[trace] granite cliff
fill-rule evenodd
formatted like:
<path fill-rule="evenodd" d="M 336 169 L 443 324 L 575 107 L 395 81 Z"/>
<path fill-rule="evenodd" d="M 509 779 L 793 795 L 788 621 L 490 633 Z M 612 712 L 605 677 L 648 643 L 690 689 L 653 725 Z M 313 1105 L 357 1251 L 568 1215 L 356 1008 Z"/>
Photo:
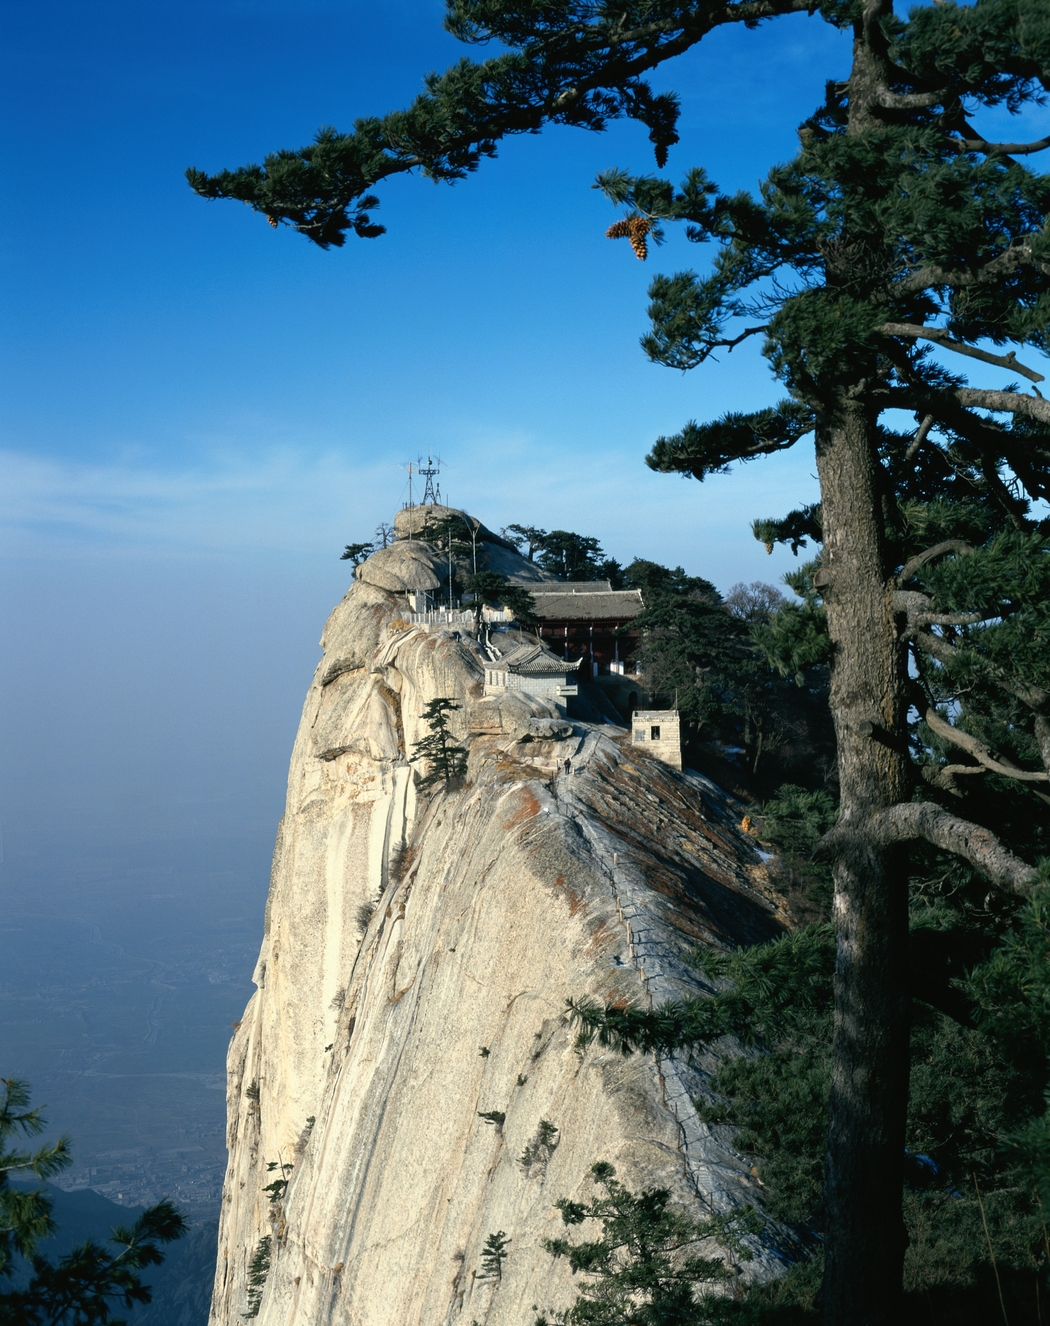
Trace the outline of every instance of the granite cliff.
<path fill-rule="evenodd" d="M 262 1326 L 472 1326 L 523 1326 L 532 1307 L 566 1307 L 576 1292 L 564 1264 L 553 1262 L 541 1244 L 562 1230 L 554 1200 L 591 1194 L 590 1164 L 608 1159 L 630 1186 L 660 1183 L 697 1210 L 727 1210 L 758 1198 L 748 1162 L 695 1112 L 713 1065 L 580 1049 L 564 1011 L 568 996 L 657 1001 L 697 989 L 698 978 L 683 958 L 696 945 L 730 946 L 771 937 L 784 926 L 753 841 L 738 828 L 740 810 L 712 783 L 641 755 L 621 727 L 564 720 L 554 709 L 521 696 L 482 697 L 482 653 L 467 631 L 408 623 L 405 590 L 439 587 L 446 572 L 427 544 L 409 536 L 369 559 L 328 621 L 293 753 L 252 1000 L 229 1048 L 227 1172 L 211 1322 L 231 1326 L 255 1311 Z M 459 788 L 422 793 L 406 756 L 424 733 L 421 711 L 435 697 L 455 697 L 454 731 L 469 751 L 469 773 Z M 501 1281 L 481 1277 L 481 1248 L 495 1230 L 511 1238 Z M 510 549 L 490 535 L 481 558 L 503 571 L 536 574 Z M 769 1238 L 755 1238 L 749 1274 L 772 1275 L 778 1263 Z M 558 1129 L 543 1145 L 541 1120 Z"/>

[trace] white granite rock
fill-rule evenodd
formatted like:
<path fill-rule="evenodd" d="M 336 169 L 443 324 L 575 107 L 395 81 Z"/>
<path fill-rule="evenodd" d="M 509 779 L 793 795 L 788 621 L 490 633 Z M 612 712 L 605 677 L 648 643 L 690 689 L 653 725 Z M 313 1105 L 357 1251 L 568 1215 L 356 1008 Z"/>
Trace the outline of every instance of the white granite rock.
<path fill-rule="evenodd" d="M 538 1308 L 566 1307 L 577 1285 L 541 1245 L 563 1231 L 555 1199 L 588 1197 L 594 1161 L 612 1161 L 627 1184 L 668 1186 L 697 1213 L 757 1201 L 749 1162 L 734 1151 L 725 1132 L 702 1124 L 693 1105 L 713 1066 L 579 1048 L 565 1009 L 567 998 L 657 1000 L 697 991 L 697 976 L 683 959 L 695 944 L 734 945 L 777 934 L 783 925 L 752 841 L 735 826 L 740 813 L 713 784 L 649 760 L 616 729 L 570 725 L 543 711 L 482 703 L 478 646 L 455 633 L 403 627 L 400 601 L 363 573 L 329 619 L 291 760 L 286 811 L 278 833 L 257 986 L 229 1051 L 228 1164 L 211 1326 L 238 1326 L 249 1309 L 249 1265 L 263 1238 L 271 1239 L 271 1259 L 259 1306 L 259 1326 L 524 1326 Z M 428 700 L 458 698 L 452 729 L 469 750 L 469 775 L 459 787 L 420 793 L 409 761 Z M 406 541 L 370 559 L 400 585 L 428 565 Z M 501 1281 L 481 1277 L 481 1253 L 487 1236 L 499 1230 L 511 1239 Z M 768 1277 L 778 1269 L 774 1230 L 754 1241 L 749 1273 Z M 543 1119 L 555 1124 L 558 1144 L 526 1167 L 521 1159 Z M 506 1116 L 501 1126 L 478 1117 L 494 1110 Z"/>

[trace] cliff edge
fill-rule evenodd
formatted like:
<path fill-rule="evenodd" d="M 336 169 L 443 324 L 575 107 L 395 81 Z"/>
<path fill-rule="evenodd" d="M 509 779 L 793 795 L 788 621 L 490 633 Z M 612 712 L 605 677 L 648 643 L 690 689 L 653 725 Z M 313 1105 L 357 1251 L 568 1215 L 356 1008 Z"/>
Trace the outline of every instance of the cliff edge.
<path fill-rule="evenodd" d="M 228 1168 L 222 1210 L 211 1326 L 233 1326 L 249 1314 L 265 1326 L 472 1326 L 522 1326 L 532 1308 L 565 1308 L 576 1294 L 568 1268 L 545 1253 L 543 1240 L 563 1233 L 556 1198 L 589 1199 L 592 1163 L 611 1160 L 628 1186 L 667 1186 L 700 1214 L 757 1201 L 750 1166 L 723 1131 L 703 1124 L 694 1106 L 714 1065 L 580 1048 L 564 1010 L 567 997 L 651 1001 L 698 992 L 699 978 L 683 959 L 697 945 L 733 946 L 770 938 L 784 927 L 753 841 L 737 828 L 740 812 L 715 785 L 644 756 L 621 728 L 564 721 L 553 708 L 524 696 L 483 698 L 483 654 L 467 633 L 409 624 L 404 591 L 441 574 L 420 540 L 370 558 L 324 628 L 323 655 L 309 691 L 291 761 L 286 810 L 279 829 L 255 992 L 231 1043 L 228 1065 Z M 460 787 L 421 793 L 407 755 L 426 731 L 420 714 L 436 696 L 458 699 L 452 730 L 469 751 L 469 772 Z M 480 1255 L 487 1236 L 499 1230 L 511 1239 L 501 1280 L 483 1278 Z M 754 1238 L 749 1274 L 771 1275 L 779 1264 L 769 1239 Z"/>

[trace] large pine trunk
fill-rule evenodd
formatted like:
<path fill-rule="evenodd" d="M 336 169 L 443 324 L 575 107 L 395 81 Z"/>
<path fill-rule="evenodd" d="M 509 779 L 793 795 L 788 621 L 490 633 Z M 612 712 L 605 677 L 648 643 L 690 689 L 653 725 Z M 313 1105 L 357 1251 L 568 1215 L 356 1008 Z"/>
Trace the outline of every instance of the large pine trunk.
<path fill-rule="evenodd" d="M 907 883 L 903 860 L 896 853 L 871 849 L 859 835 L 835 867 L 834 919 L 836 931 L 835 1024 L 825 1187 L 826 1270 L 822 1297 L 826 1326 L 885 1326 L 899 1309 L 904 1239 L 901 1212 L 904 1135 L 908 1084 Z M 906 703 L 903 652 L 897 640 L 883 552 L 874 417 L 855 401 L 846 401 L 818 436 L 818 462 L 823 506 L 823 591 L 832 646 L 831 703 L 837 738 L 843 824 L 858 824 L 872 811 L 903 799 L 906 787 L 906 755 L 895 743 Z"/>

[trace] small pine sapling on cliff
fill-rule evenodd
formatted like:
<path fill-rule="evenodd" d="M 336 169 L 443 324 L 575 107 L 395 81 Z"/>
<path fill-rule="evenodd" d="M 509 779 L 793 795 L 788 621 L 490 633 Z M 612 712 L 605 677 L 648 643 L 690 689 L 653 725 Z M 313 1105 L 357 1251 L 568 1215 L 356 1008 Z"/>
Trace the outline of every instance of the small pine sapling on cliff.
<path fill-rule="evenodd" d="M 429 772 L 418 783 L 422 789 L 444 780 L 446 790 L 453 780 L 464 776 L 467 768 L 467 750 L 456 744 L 449 730 L 449 713 L 461 709 L 460 705 L 450 698 L 436 698 L 428 703 L 424 711 L 423 718 L 430 730 L 429 735 L 414 744 L 412 760 L 426 759 Z"/>
<path fill-rule="evenodd" d="M 259 1316 L 263 1290 L 270 1269 L 271 1259 L 271 1235 L 265 1235 L 259 1240 L 248 1268 L 247 1287 L 247 1302 L 248 1310 L 241 1315 L 247 1320 Z"/>
<path fill-rule="evenodd" d="M 482 1274 L 477 1278 L 502 1280 L 502 1265 L 508 1256 L 507 1247 L 512 1240 L 506 1236 L 505 1231 L 500 1231 L 488 1235 L 481 1257 Z"/>

